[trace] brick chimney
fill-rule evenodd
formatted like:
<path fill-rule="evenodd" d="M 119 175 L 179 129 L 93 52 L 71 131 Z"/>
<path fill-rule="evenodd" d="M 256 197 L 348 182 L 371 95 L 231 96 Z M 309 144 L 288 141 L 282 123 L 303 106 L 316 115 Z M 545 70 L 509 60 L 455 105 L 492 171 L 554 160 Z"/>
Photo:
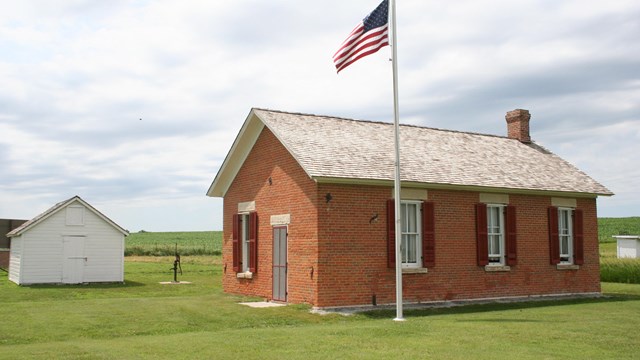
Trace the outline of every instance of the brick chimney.
<path fill-rule="evenodd" d="M 508 111 L 505 118 L 506 118 L 508 134 L 507 133 L 508 138 L 516 139 L 524 143 L 530 143 L 531 141 L 529 130 L 529 121 L 531 116 L 528 110 L 516 109 L 517 110 Z"/>

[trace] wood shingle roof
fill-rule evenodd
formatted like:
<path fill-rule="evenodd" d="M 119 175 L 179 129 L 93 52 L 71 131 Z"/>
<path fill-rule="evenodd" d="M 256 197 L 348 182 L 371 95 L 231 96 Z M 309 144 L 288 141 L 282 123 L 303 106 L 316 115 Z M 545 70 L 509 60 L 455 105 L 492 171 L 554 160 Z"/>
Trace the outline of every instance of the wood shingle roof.
<path fill-rule="evenodd" d="M 404 186 L 435 186 L 474 187 L 487 189 L 563 193 L 586 196 L 613 195 L 611 191 L 566 161 L 544 148 L 532 142 L 527 144 L 505 137 L 406 125 L 400 125 L 401 178 Z M 254 108 L 250 113 L 239 135 L 208 192 L 208 196 L 223 196 L 235 174 L 222 174 L 240 166 L 229 167 L 229 162 L 245 160 L 233 153 L 240 150 L 238 145 L 250 146 L 254 143 L 245 139 L 251 132 L 247 129 L 252 126 L 266 126 L 288 150 L 310 177 L 318 181 L 367 182 L 393 183 L 394 157 L 393 124 L 305 114 L 292 113 Z"/>

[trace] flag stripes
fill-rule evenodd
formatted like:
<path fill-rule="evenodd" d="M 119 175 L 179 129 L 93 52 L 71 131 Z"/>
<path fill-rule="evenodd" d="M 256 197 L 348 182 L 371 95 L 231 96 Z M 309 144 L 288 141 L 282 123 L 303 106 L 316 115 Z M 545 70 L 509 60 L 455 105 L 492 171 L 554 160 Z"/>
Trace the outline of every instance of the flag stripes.
<path fill-rule="evenodd" d="M 355 27 L 334 55 L 333 59 L 338 73 L 345 68 L 360 59 L 376 52 L 383 47 L 389 45 L 388 32 L 388 0 L 384 0 L 380 5 L 359 24 Z"/>

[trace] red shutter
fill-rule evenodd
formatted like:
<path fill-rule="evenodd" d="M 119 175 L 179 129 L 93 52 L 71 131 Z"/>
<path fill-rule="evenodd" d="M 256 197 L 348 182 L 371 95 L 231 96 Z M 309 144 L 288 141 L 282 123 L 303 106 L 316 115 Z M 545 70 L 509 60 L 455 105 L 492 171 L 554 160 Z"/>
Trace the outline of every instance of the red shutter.
<path fill-rule="evenodd" d="M 487 208 L 486 204 L 478 203 L 480 204 L 476 204 L 476 224 L 477 246 L 477 260 L 478 266 L 484 266 L 488 265 L 488 240 L 487 217 Z"/>
<path fill-rule="evenodd" d="M 517 265 L 517 237 L 516 214 L 516 210 L 515 206 L 505 206 L 505 220 L 506 238 L 505 237 L 506 265 L 511 266 Z"/>
<path fill-rule="evenodd" d="M 387 202 L 387 233 L 388 237 L 387 242 L 388 268 L 395 268 L 395 259 L 396 255 L 395 250 L 395 200 L 390 198 Z"/>
<path fill-rule="evenodd" d="M 242 256 L 241 253 L 242 249 L 241 238 L 241 233 L 242 215 L 235 214 L 231 217 L 233 218 L 232 233 L 232 259 L 233 271 L 237 273 L 241 271 L 241 260 Z"/>
<path fill-rule="evenodd" d="M 249 261 L 249 271 L 253 273 L 257 273 L 258 256 L 257 252 L 258 248 L 258 217 L 256 212 L 251 212 L 249 215 L 249 237 L 248 241 Z"/>
<path fill-rule="evenodd" d="M 550 263 L 553 265 L 560 263 L 559 235 L 558 220 L 558 208 L 553 206 L 548 208 L 549 237 Z"/>
<path fill-rule="evenodd" d="M 434 202 L 423 202 L 422 221 L 422 247 L 423 267 L 435 267 L 435 221 Z"/>
<path fill-rule="evenodd" d="M 574 264 L 578 265 L 582 265 L 584 262 L 584 251 L 583 238 L 584 240 L 583 231 L 583 211 L 579 209 L 575 209 L 573 212 L 573 238 L 574 260 Z"/>

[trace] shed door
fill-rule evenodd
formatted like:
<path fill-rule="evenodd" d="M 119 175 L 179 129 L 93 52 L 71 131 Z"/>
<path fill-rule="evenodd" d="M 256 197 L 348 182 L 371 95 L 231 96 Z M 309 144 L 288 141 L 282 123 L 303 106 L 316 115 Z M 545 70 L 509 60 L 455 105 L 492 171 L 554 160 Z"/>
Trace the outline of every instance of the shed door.
<path fill-rule="evenodd" d="M 63 270 L 62 281 L 63 283 L 74 284 L 83 283 L 84 267 L 87 259 L 84 255 L 84 250 L 85 236 L 65 236 L 63 239 Z"/>
<path fill-rule="evenodd" d="M 282 227 L 273 227 L 273 277 L 272 281 L 273 295 L 273 300 L 287 302 L 287 226 Z"/>

